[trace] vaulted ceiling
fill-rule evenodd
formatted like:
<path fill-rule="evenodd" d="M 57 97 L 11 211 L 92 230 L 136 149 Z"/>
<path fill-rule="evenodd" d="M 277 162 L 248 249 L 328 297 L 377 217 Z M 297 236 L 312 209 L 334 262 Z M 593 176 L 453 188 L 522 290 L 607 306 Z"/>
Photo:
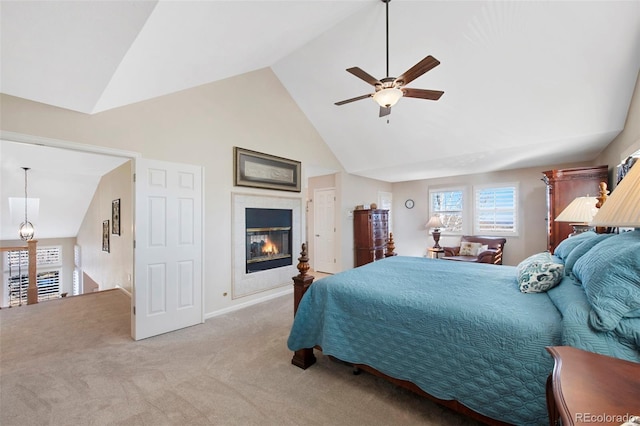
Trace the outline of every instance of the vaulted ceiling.
<path fill-rule="evenodd" d="M 622 130 L 640 65 L 640 1 L 421 1 L 393 0 L 390 4 L 390 75 L 397 76 L 429 54 L 442 63 L 408 86 L 445 91 L 439 102 L 402 98 L 388 118 L 378 118 L 378 105 L 367 99 L 337 107 L 333 102 L 373 92 L 372 87 L 344 70 L 355 65 L 379 79 L 385 77 L 385 4 L 379 0 L 309 1 L 1 1 L 2 53 L 0 89 L 4 93 L 91 114 L 270 66 L 344 166 L 351 173 L 389 181 L 398 181 L 592 159 Z"/>
<path fill-rule="evenodd" d="M 391 182 L 593 159 L 623 128 L 640 65 L 640 1 L 425 1 L 393 0 L 389 5 L 390 75 L 398 76 L 427 55 L 434 55 L 442 64 L 410 83 L 408 87 L 441 90 L 445 92 L 439 101 L 402 98 L 389 117 L 379 118 L 377 105 L 368 99 L 336 107 L 333 102 L 373 92 L 372 87 L 344 70 L 355 65 L 379 79 L 385 77 L 385 4 L 379 0 L 134 1 L 1 1 L 1 91 L 7 94 L 91 114 L 270 66 L 348 172 Z"/>

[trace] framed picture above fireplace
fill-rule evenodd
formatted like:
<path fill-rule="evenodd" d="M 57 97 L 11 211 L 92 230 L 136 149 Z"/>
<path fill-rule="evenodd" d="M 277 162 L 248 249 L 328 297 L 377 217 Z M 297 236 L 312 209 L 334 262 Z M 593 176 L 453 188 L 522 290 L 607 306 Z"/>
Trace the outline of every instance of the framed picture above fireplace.
<path fill-rule="evenodd" d="M 301 162 L 257 152 L 237 147 L 234 147 L 234 182 L 235 186 L 240 186 L 288 191 L 297 192 L 301 192 Z"/>

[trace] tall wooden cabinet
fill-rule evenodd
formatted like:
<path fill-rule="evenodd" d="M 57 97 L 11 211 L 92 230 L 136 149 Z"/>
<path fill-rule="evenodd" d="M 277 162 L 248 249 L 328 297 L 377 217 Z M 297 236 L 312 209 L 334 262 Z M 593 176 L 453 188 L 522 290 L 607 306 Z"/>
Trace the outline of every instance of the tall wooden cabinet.
<path fill-rule="evenodd" d="M 608 167 L 606 166 L 585 167 L 557 170 L 551 170 L 543 172 L 544 177 L 541 179 L 547 184 L 547 217 L 548 225 L 547 236 L 548 250 L 553 252 L 558 244 L 572 233 L 573 229 L 570 223 L 562 222 L 557 222 L 554 220 L 576 197 L 585 196 L 598 196 L 599 192 L 599 183 L 604 181 L 608 183 Z"/>
<path fill-rule="evenodd" d="M 388 210 L 376 209 L 371 209 L 367 210 L 354 210 L 354 236 L 355 258 L 355 267 L 357 267 L 384 258 L 388 240 Z"/>

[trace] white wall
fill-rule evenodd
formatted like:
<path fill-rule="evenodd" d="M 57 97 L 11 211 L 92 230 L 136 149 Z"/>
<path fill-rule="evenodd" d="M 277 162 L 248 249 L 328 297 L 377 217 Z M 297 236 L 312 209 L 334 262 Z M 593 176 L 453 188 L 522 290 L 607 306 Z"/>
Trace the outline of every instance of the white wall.
<path fill-rule="evenodd" d="M 304 175 L 307 169 L 344 170 L 340 164 L 270 69 L 262 69 L 250 73 L 157 98 L 92 115 L 88 115 L 4 95 L 0 95 L 0 128 L 5 131 L 138 152 L 145 158 L 199 165 L 204 167 L 205 181 L 205 271 L 204 275 L 205 295 L 205 314 L 215 313 L 257 298 L 269 296 L 270 292 L 231 300 L 231 192 L 282 195 L 283 192 L 233 187 L 233 147 L 237 146 L 261 152 L 301 161 Z M 303 194 L 286 193 L 285 195 L 304 197 Z"/>
<path fill-rule="evenodd" d="M 336 180 L 338 190 L 339 210 L 340 243 L 338 256 L 339 270 L 346 270 L 354 267 L 354 258 L 353 217 L 351 213 L 357 205 L 369 205 L 378 202 L 378 192 L 382 191 L 387 192 L 392 192 L 392 184 L 387 182 L 380 181 L 344 173 L 339 173 Z M 396 239 L 394 232 L 394 240 Z"/>
<path fill-rule="evenodd" d="M 81 270 L 99 285 L 99 290 L 121 287 L 132 293 L 133 257 L 133 224 L 132 165 L 129 161 L 103 176 L 100 181 L 77 235 L 77 243 L 81 248 Z M 111 234 L 112 222 L 112 202 L 116 199 L 120 199 L 121 234 L 117 235 Z M 109 220 L 110 252 L 102 251 L 102 224 L 104 220 Z"/>
<path fill-rule="evenodd" d="M 519 236 L 507 237 L 503 260 L 503 264 L 516 265 L 529 255 L 546 250 L 546 186 L 541 179 L 543 171 L 560 168 L 585 166 L 585 162 L 544 167 L 531 168 L 497 172 L 397 183 L 393 183 L 395 217 L 394 222 L 394 239 L 398 255 L 425 256 L 427 247 L 434 245 L 432 237 L 428 235 L 424 227 L 429 218 L 429 190 L 450 187 L 468 187 L 468 197 L 473 197 L 473 185 L 510 183 L 517 182 L 519 186 Z M 441 246 L 459 246 L 460 236 L 448 236 L 444 233 L 439 241 Z M 412 210 L 405 208 L 404 203 L 409 197 L 415 201 L 415 206 Z M 470 216 L 466 221 L 465 234 L 473 234 Z"/>

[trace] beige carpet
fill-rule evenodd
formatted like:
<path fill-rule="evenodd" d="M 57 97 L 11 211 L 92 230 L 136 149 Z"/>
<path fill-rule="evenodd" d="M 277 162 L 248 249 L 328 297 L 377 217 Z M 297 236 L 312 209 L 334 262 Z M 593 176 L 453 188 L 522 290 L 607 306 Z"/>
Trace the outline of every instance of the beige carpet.
<path fill-rule="evenodd" d="M 209 320 L 204 324 L 137 342 L 131 341 L 129 329 L 129 297 L 118 289 L 0 311 L 0 422 L 1 426 L 48 425 L 425 425 L 473 425 L 477 423 L 365 373 L 354 377 L 349 367 L 320 356 L 317 364 L 304 371 L 290 364 L 291 354 L 285 345 L 292 318 L 292 296 L 283 297 Z"/>

